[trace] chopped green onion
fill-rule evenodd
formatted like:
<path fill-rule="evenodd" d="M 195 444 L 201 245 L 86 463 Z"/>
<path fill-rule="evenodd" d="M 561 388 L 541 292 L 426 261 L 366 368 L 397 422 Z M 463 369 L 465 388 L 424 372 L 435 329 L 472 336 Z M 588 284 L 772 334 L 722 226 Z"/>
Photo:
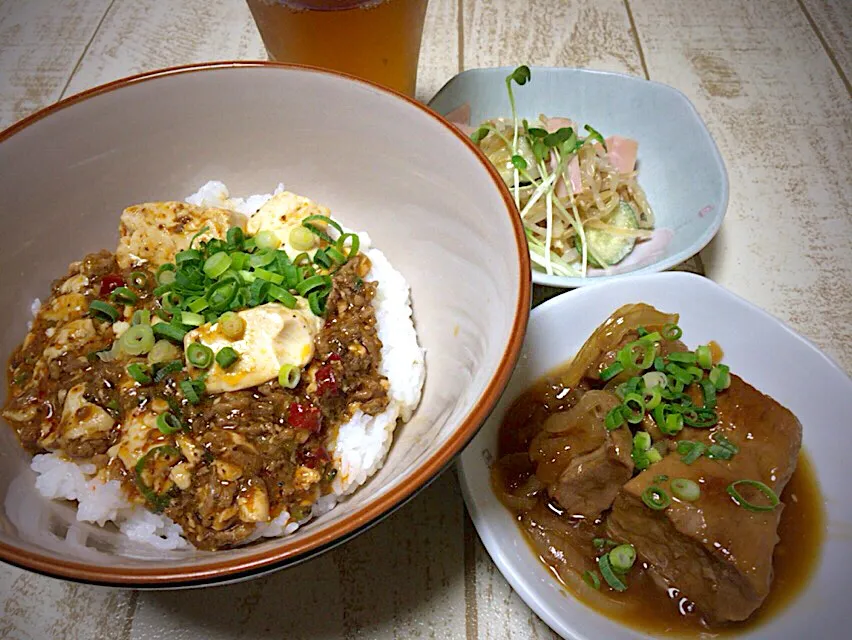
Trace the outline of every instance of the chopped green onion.
<path fill-rule="evenodd" d="M 257 248 L 263 250 L 273 250 L 278 248 L 281 244 L 281 242 L 277 235 L 271 231 L 267 230 L 260 230 L 254 237 Z"/>
<path fill-rule="evenodd" d="M 650 508 L 654 510 L 663 510 L 671 504 L 671 501 L 667 493 L 659 487 L 655 485 L 649 485 L 643 492 L 641 497 L 643 502 Z"/>
<path fill-rule="evenodd" d="M 172 263 L 167 263 L 160 266 L 157 271 L 156 280 L 159 285 L 171 285 L 175 280 L 175 275 L 176 265 Z"/>
<path fill-rule="evenodd" d="M 722 434 L 715 434 L 710 437 L 714 440 L 714 444 L 710 445 L 707 451 L 708 457 L 721 460 L 729 460 L 739 452 L 739 447 Z"/>
<path fill-rule="evenodd" d="M 156 425 L 159 431 L 165 435 L 169 435 L 180 431 L 183 427 L 179 418 L 170 412 L 166 412 L 158 415 L 156 422 Z"/>
<path fill-rule="evenodd" d="M 315 238 L 313 232 L 302 226 L 294 227 L 290 232 L 288 240 L 290 245 L 297 251 L 307 251 L 311 249 L 315 246 Z"/>
<path fill-rule="evenodd" d="M 613 547 L 618 546 L 618 543 L 608 538 L 601 538 L 597 537 L 593 539 L 593 545 L 598 549 L 602 549 L 608 546 Z"/>
<path fill-rule="evenodd" d="M 218 321 L 219 328 L 225 337 L 233 341 L 241 339 L 243 337 L 246 327 L 246 323 L 244 319 L 236 313 L 230 311 L 223 314 Z"/>
<path fill-rule="evenodd" d="M 110 295 L 111 299 L 124 304 L 134 304 L 138 299 L 138 295 L 127 287 L 120 286 L 115 288 Z"/>
<path fill-rule="evenodd" d="M 239 355 L 232 347 L 226 346 L 217 352 L 215 358 L 216 363 L 223 369 L 227 369 L 239 360 Z"/>
<path fill-rule="evenodd" d="M 250 265 L 255 268 L 265 267 L 275 262 L 276 258 L 275 252 L 270 250 L 266 250 L 251 255 L 249 261 Z"/>
<path fill-rule="evenodd" d="M 712 369 L 713 364 L 713 360 L 711 348 L 707 345 L 702 345 L 697 348 L 695 352 L 697 362 L 700 367 L 706 370 Z"/>
<path fill-rule="evenodd" d="M 358 235 L 353 233 L 343 233 L 338 239 L 336 244 L 337 250 L 346 255 L 347 259 L 358 254 L 360 247 L 360 240 Z M 345 245 L 346 240 L 350 240 L 350 244 L 348 248 L 348 252 L 346 251 L 347 247 Z"/>
<path fill-rule="evenodd" d="M 151 325 L 145 324 L 132 325 L 123 333 L 119 339 L 120 347 L 125 353 L 136 356 L 148 353 L 155 344 L 155 338 Z"/>
<path fill-rule="evenodd" d="M 690 465 L 700 458 L 704 454 L 707 449 L 706 445 L 701 442 L 695 442 L 683 440 L 683 441 L 678 442 L 677 449 L 678 454 L 682 456 L 681 460 L 685 465 Z"/>
<path fill-rule="evenodd" d="M 143 290 L 147 288 L 150 279 L 148 273 L 141 271 L 134 271 L 129 274 L 128 282 L 131 286 L 137 289 Z"/>
<path fill-rule="evenodd" d="M 605 417 L 605 428 L 609 431 L 615 430 L 624 424 L 625 420 L 623 406 L 619 405 L 610 410 Z"/>
<path fill-rule="evenodd" d="M 140 384 L 149 384 L 152 380 L 152 378 L 143 366 L 137 363 L 133 363 L 127 366 L 126 371 L 134 380 Z"/>
<path fill-rule="evenodd" d="M 650 462 L 647 455 L 647 451 L 643 451 L 634 447 L 631 452 L 631 457 L 634 463 L 636 470 L 641 471 L 645 470 L 650 466 Z"/>
<path fill-rule="evenodd" d="M 93 300 L 89 306 L 89 314 L 109 321 L 110 322 L 115 322 L 120 316 L 120 314 L 114 306 L 108 303 L 98 300 Z"/>
<path fill-rule="evenodd" d="M 653 447 L 645 452 L 645 456 L 649 464 L 653 464 L 658 462 L 662 459 L 662 455 L 657 447 Z"/>
<path fill-rule="evenodd" d="M 652 445 L 652 439 L 649 433 L 642 431 L 637 431 L 633 438 L 633 442 L 634 448 L 644 451 L 646 451 L 650 449 Z"/>
<path fill-rule="evenodd" d="M 183 296 L 178 293 L 173 291 L 168 291 L 161 299 L 161 306 L 169 312 L 174 313 L 179 310 L 184 301 Z"/>
<path fill-rule="evenodd" d="M 665 415 L 664 427 L 661 426 L 661 431 L 667 435 L 674 435 L 678 433 L 683 429 L 684 423 L 683 415 L 679 413 L 673 413 Z"/>
<path fill-rule="evenodd" d="M 667 386 L 667 379 L 665 374 L 658 371 L 651 371 L 644 374 L 642 377 L 646 389 L 652 389 L 656 387 L 663 389 Z"/>
<path fill-rule="evenodd" d="M 617 361 L 612 364 L 603 370 L 600 374 L 600 379 L 605 382 L 608 381 L 624 371 L 625 369 L 623 365 Z"/>
<path fill-rule="evenodd" d="M 664 358 L 657 356 L 654 361 L 653 367 L 656 372 L 664 372 L 666 364 Z"/>
<path fill-rule="evenodd" d="M 300 380 L 301 372 L 300 368 L 291 364 L 285 364 L 279 369 L 278 380 L 279 384 L 284 388 L 293 389 L 297 386 Z"/>
<path fill-rule="evenodd" d="M 226 252 L 218 252 L 207 259 L 204 264 L 203 271 L 209 278 L 216 279 L 227 271 L 230 267 L 232 263 L 231 257 Z"/>
<path fill-rule="evenodd" d="M 205 369 L 211 365 L 213 360 L 213 354 L 212 349 L 200 343 L 191 343 L 186 350 L 186 356 L 187 360 L 192 366 Z"/>
<path fill-rule="evenodd" d="M 265 269 L 261 268 L 257 268 L 253 272 L 257 277 L 274 284 L 279 285 L 284 282 L 284 278 L 282 275 L 274 273 Z"/>
<path fill-rule="evenodd" d="M 691 352 L 672 352 L 667 355 L 668 361 L 676 363 L 691 364 L 695 363 L 697 359 L 695 354 Z"/>
<path fill-rule="evenodd" d="M 153 332 L 155 336 L 178 342 L 182 342 L 187 332 L 180 327 L 170 323 L 165 322 L 162 322 L 152 325 Z"/>
<path fill-rule="evenodd" d="M 148 364 L 155 364 L 172 361 L 180 357 L 181 354 L 179 348 L 167 340 L 157 340 L 148 353 Z"/>
<path fill-rule="evenodd" d="M 226 311 L 236 297 L 239 289 L 239 286 L 235 280 L 231 279 L 223 279 L 219 281 L 208 290 L 207 297 L 210 308 L 215 311 Z"/>
<path fill-rule="evenodd" d="M 297 304 L 297 300 L 290 292 L 283 288 L 273 284 L 270 284 L 268 292 L 269 296 L 281 303 L 286 307 L 292 309 L 296 308 Z"/>
<path fill-rule="evenodd" d="M 184 325 L 196 327 L 201 326 L 204 322 L 204 318 L 201 314 L 183 311 L 180 316 L 181 323 Z"/>
<path fill-rule="evenodd" d="M 718 416 L 715 411 L 702 408 L 682 412 L 684 424 L 696 428 L 709 428 L 715 425 L 718 421 Z"/>
<path fill-rule="evenodd" d="M 661 483 L 666 481 L 670 478 L 667 475 L 663 474 L 659 474 L 659 475 L 654 476 L 653 481 L 655 483 Z"/>
<path fill-rule="evenodd" d="M 680 383 L 687 386 L 691 384 L 693 380 L 692 376 L 682 367 L 673 363 L 666 364 L 665 370 L 673 376 Z"/>
<path fill-rule="evenodd" d="M 716 405 L 716 389 L 712 382 L 708 379 L 703 379 L 698 381 L 703 393 L 703 407 L 707 409 L 713 409 Z"/>
<path fill-rule="evenodd" d="M 624 397 L 623 404 L 625 417 L 628 422 L 632 424 L 637 424 L 643 421 L 645 411 L 645 406 L 643 397 L 637 393 L 629 393 Z"/>
<path fill-rule="evenodd" d="M 201 386 L 203 391 L 203 382 L 199 380 L 186 379 L 179 382 L 179 387 L 187 400 L 187 401 L 194 405 L 198 403 L 200 399 L 200 395 L 197 386 Z"/>
<path fill-rule="evenodd" d="M 656 386 L 645 390 L 643 398 L 645 403 L 645 408 L 647 411 L 651 411 L 661 404 L 662 394 L 660 387 Z"/>
<path fill-rule="evenodd" d="M 239 227 L 232 227 L 227 230 L 226 236 L 226 240 L 228 244 L 237 248 L 242 247 L 244 240 L 244 235 L 243 230 Z"/>
<path fill-rule="evenodd" d="M 689 502 L 695 502 L 700 496 L 700 488 L 698 484 L 692 480 L 683 478 L 676 478 L 671 480 L 670 484 L 673 495 L 678 499 Z"/>
<path fill-rule="evenodd" d="M 630 570 L 634 564 L 636 559 L 636 552 L 634 547 L 629 544 L 622 544 L 609 551 L 608 558 L 611 567 L 615 572 L 624 573 Z"/>
<path fill-rule="evenodd" d="M 203 258 L 203 254 L 199 251 L 194 249 L 186 249 L 188 250 L 179 251 L 175 256 L 175 265 L 181 265 L 185 263 L 195 261 L 199 261 Z"/>
<path fill-rule="evenodd" d="M 774 510 L 780 502 L 776 493 L 767 485 L 759 481 L 745 479 L 732 482 L 727 488 L 728 495 L 731 495 L 737 505 L 752 512 L 765 512 Z M 744 498 L 737 488 L 738 485 L 749 486 L 754 488 L 762 494 L 767 499 L 768 503 L 763 505 L 752 503 Z"/>
<path fill-rule="evenodd" d="M 329 281 L 328 276 L 316 275 L 308 278 L 299 283 L 296 287 L 296 291 L 301 295 L 304 296 L 308 293 L 316 289 L 328 286 Z"/>
<path fill-rule="evenodd" d="M 151 318 L 151 314 L 150 310 L 146 309 L 135 310 L 131 319 L 131 325 L 150 324 Z"/>
<path fill-rule="evenodd" d="M 194 313 L 199 313 L 207 309 L 209 305 L 208 301 L 204 298 L 198 298 L 198 299 L 191 301 L 188 305 L 189 310 Z"/>
<path fill-rule="evenodd" d="M 179 449 L 170 445 L 164 445 L 151 449 L 138 460 L 134 468 L 136 477 L 136 484 L 140 492 L 150 504 L 152 510 L 156 513 L 160 513 L 168 505 L 170 498 L 169 494 L 158 495 L 149 487 L 145 483 L 142 477 L 143 472 L 148 461 L 157 456 L 172 456 L 177 457 L 181 455 Z"/>
<path fill-rule="evenodd" d="M 721 364 L 713 367 L 708 375 L 709 379 L 714 385 L 717 391 L 721 391 L 728 388 L 730 385 L 731 381 L 729 369 L 726 365 Z"/>
<path fill-rule="evenodd" d="M 325 251 L 327 255 L 335 264 L 342 265 L 347 262 L 347 256 L 345 255 L 334 246 L 329 246 Z"/>
<path fill-rule="evenodd" d="M 640 335 L 639 341 L 646 344 L 651 344 L 659 341 L 663 338 L 659 332 L 647 333 L 647 331 L 644 335 Z"/>
<path fill-rule="evenodd" d="M 341 226 L 330 218 L 326 216 L 318 215 L 310 215 L 302 221 L 302 226 L 306 228 L 315 235 L 324 240 L 330 244 L 334 242 L 330 236 L 321 228 L 317 225 L 313 224 L 313 221 L 320 221 L 335 228 L 341 235 L 344 232 Z"/>
<path fill-rule="evenodd" d="M 590 587 L 596 590 L 600 590 L 600 580 L 597 574 L 588 570 L 585 570 L 582 576 L 585 583 Z"/>
<path fill-rule="evenodd" d="M 598 558 L 598 563 L 601 574 L 609 586 L 615 591 L 622 592 L 626 590 L 627 586 L 614 572 L 609 559 L 609 554 L 604 554 Z"/>
<path fill-rule="evenodd" d="M 183 370 L 183 362 L 179 360 L 174 360 L 158 367 L 154 374 L 154 381 L 159 382 L 166 378 L 170 374 Z"/>
<path fill-rule="evenodd" d="M 678 340 L 682 337 L 683 333 L 681 329 L 678 325 L 674 324 L 665 324 L 662 329 L 661 334 L 664 339 L 668 341 L 673 341 Z"/>

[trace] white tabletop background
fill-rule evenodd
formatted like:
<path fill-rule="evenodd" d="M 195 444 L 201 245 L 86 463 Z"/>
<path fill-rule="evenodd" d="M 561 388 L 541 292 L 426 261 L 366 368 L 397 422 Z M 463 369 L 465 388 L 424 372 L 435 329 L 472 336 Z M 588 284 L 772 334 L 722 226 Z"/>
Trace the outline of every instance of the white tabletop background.
<path fill-rule="evenodd" d="M 567 66 L 620 71 L 669 84 L 686 93 L 702 115 L 726 160 L 731 189 L 729 208 L 721 232 L 699 257 L 706 275 L 782 319 L 836 359 L 848 373 L 852 367 L 852 0 L 430 0 L 423 42 L 417 96 L 427 101 L 446 80 L 463 69 L 516 64 Z M 174 640 L 193 638 L 410 638 L 469 639 L 550 638 L 554 635 L 514 594 L 486 554 L 466 514 L 455 475 L 450 470 L 399 512 L 347 545 L 293 569 L 239 585 L 180 592 L 133 592 L 65 583 L 0 564 L 0 638 L 54 638 Z M 244 0 L 0 0 L 0 128 L 75 92 L 134 73 L 198 61 L 265 58 L 265 53 Z"/>

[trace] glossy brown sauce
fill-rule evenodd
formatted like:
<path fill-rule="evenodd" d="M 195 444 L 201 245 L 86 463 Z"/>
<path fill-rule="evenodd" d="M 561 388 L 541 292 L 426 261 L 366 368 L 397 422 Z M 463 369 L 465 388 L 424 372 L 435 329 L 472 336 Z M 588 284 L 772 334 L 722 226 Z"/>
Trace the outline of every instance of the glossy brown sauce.
<path fill-rule="evenodd" d="M 769 620 L 791 603 L 807 584 L 817 564 L 824 538 L 825 518 L 821 495 L 812 464 L 803 450 L 795 471 L 780 497 L 785 506 L 781 516 L 778 533 L 780 540 L 774 551 L 772 588 L 764 603 L 748 620 L 738 623 L 708 626 L 689 600 L 672 588 L 665 592 L 655 585 L 639 559 L 626 577 L 629 587 L 623 594 L 613 591 L 602 584 L 599 592 L 587 587 L 580 577 L 584 571 L 596 569 L 596 551 L 592 543 L 593 538 L 607 536 L 604 523 L 575 521 L 563 513 L 557 504 L 540 497 L 537 506 L 525 515 L 516 509 L 518 524 L 534 552 L 572 596 L 611 619 L 638 630 L 654 634 L 711 638 L 752 630 Z M 527 451 L 530 441 L 548 416 L 571 407 L 576 401 L 577 394 L 559 384 L 561 368 L 544 378 L 525 393 L 512 405 L 500 429 L 498 449 L 499 457 Z M 528 471 L 515 474 L 508 469 L 503 478 L 506 484 L 518 486 L 529 476 Z M 542 538 L 541 531 L 552 531 L 558 526 L 559 535 Z"/>

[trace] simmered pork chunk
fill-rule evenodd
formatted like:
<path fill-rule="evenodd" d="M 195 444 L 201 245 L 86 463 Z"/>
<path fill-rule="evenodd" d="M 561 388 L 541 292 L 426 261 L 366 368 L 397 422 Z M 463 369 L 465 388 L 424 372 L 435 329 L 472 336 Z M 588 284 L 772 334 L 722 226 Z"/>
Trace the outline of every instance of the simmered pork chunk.
<path fill-rule="evenodd" d="M 188 248 L 193 237 L 198 233 L 198 240 L 208 240 L 212 238 L 224 239 L 230 226 L 238 226 L 245 229 L 246 221 L 242 215 L 230 210 L 200 207 L 182 202 L 153 202 L 134 205 L 124 210 L 120 220 L 120 241 L 115 255 L 121 269 L 128 269 L 140 261 L 146 261 L 156 266 L 173 261 L 177 252 Z"/>
<path fill-rule="evenodd" d="M 531 443 L 530 458 L 536 465 L 536 476 L 547 488 L 548 494 L 570 514 L 593 519 L 609 508 L 622 485 L 630 479 L 634 466 L 630 453 L 632 445 L 631 435 L 626 428 L 608 432 L 604 423 L 607 413 L 620 402 L 614 394 L 604 391 L 587 391 L 576 405 L 567 411 L 554 414 L 546 420 L 540 433 Z"/>
<path fill-rule="evenodd" d="M 719 432 L 739 447 L 739 452 L 727 461 L 710 459 L 706 455 L 688 466 L 675 452 L 629 481 L 615 501 L 608 523 L 610 536 L 634 544 L 639 556 L 650 565 L 661 586 L 674 587 L 695 603 L 704 616 L 716 622 L 744 620 L 758 608 L 769 593 L 773 573 L 772 563 L 782 505 L 770 511 L 750 511 L 737 504 L 726 490 L 731 483 L 745 479 L 763 482 L 780 495 L 795 469 L 801 442 L 801 425 L 792 412 L 733 375 L 730 388 L 718 397 L 719 423 L 712 431 L 686 428 L 679 439 L 699 440 L 711 445 L 711 436 Z M 642 493 L 654 483 L 671 495 L 668 482 L 676 478 L 688 479 L 700 484 L 700 496 L 694 503 L 672 499 L 672 504 L 664 510 L 654 511 L 642 502 Z M 742 488 L 743 497 L 757 504 L 765 504 L 765 499 Z"/>

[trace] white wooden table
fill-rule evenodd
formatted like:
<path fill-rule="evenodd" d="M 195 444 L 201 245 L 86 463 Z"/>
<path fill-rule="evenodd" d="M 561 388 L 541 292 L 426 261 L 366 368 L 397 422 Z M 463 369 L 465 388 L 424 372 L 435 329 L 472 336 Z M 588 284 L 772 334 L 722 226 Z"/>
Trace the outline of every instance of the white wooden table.
<path fill-rule="evenodd" d="M 426 101 L 449 77 L 466 68 L 527 63 L 615 70 L 671 84 L 692 99 L 719 145 L 728 167 L 731 189 L 729 209 L 720 234 L 701 255 L 708 276 L 766 309 L 818 344 L 849 372 L 852 365 L 852 0 L 429 0 L 417 95 Z M 548 638 L 554 635 L 512 592 L 484 551 L 466 515 L 454 473 L 448 472 L 401 511 L 349 544 L 298 567 L 241 585 L 170 593 L 120 591 L 63 583 L 0 564 L 0 637 L 140 639 L 229 638 Z M 244 0 L 0 0 L 0 128 L 67 95 L 120 77 L 155 68 L 200 61 L 266 57 Z"/>

